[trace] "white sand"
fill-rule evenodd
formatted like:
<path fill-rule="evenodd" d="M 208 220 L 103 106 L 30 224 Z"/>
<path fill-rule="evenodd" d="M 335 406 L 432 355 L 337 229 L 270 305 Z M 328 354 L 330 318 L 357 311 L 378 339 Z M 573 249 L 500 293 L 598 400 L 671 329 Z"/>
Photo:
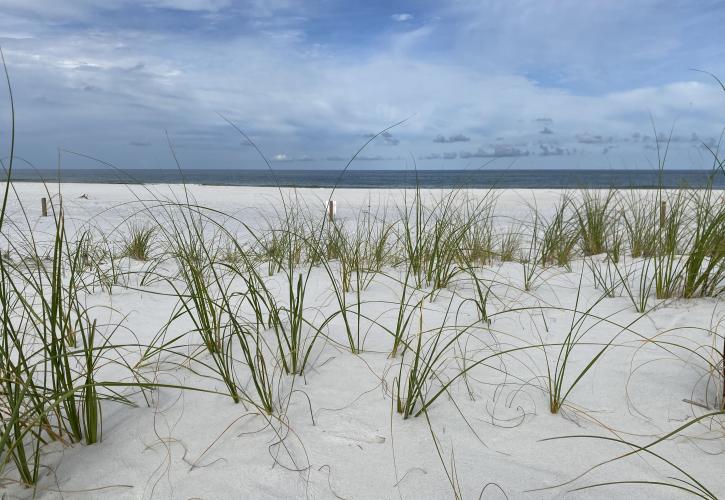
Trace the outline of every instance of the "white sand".
<path fill-rule="evenodd" d="M 129 407 L 104 402 L 102 443 L 90 446 L 45 447 L 43 478 L 36 493 L 43 498 L 95 498 L 311 498 L 319 499 L 452 498 L 454 494 L 434 445 L 434 431 L 446 468 L 454 471 L 463 498 L 679 498 L 685 494 L 672 488 L 637 485 L 614 486 L 567 493 L 574 488 L 607 481 L 665 481 L 677 471 L 645 453 L 605 465 L 568 485 L 549 490 L 526 492 L 571 481 L 590 467 L 630 450 L 621 444 L 595 439 L 541 440 L 558 436 L 585 435 L 619 437 L 643 446 L 707 410 L 685 401 L 714 401 L 722 383 L 694 353 L 644 344 L 643 338 L 674 341 L 712 358 L 716 330 L 722 344 L 725 314 L 722 299 L 670 300 L 635 323 L 632 332 L 624 332 L 569 396 L 567 406 L 557 416 L 549 413 L 546 386 L 547 362 L 542 349 L 531 349 L 491 360 L 454 385 L 450 397 L 438 398 L 429 411 L 431 430 L 424 416 L 403 420 L 393 409 L 390 391 L 401 360 L 388 358 L 392 339 L 365 321 L 365 352 L 359 356 L 322 341 L 304 378 L 279 375 L 278 414 L 271 429 L 264 418 L 222 396 L 172 389 L 158 389 L 150 406 Z M 170 186 L 131 187 L 108 185 L 66 184 L 62 186 L 66 222 L 77 230 L 89 223 L 113 236 L 126 230 L 124 218 L 142 209 L 138 201 L 170 196 Z M 491 266 L 486 275 L 497 279 L 491 312 L 544 304 L 573 308 L 579 279 L 584 274 L 580 310 L 600 296 L 583 261 L 575 261 L 572 271 L 548 269 L 530 294 L 521 290 L 521 264 L 508 263 Z M 132 279 L 132 288 L 89 294 L 86 301 L 104 321 L 125 319 L 113 342 L 149 342 L 168 321 L 177 299 L 158 293 L 170 291 L 167 285 L 140 286 Z M 568 332 L 572 313 L 547 310 L 545 317 L 530 310 L 499 314 L 489 327 L 473 331 L 465 346 L 469 363 L 493 352 L 516 346 L 560 342 Z M 721 418 L 713 425 L 695 425 L 681 435 L 658 445 L 652 450 L 686 470 L 716 494 L 725 495 L 725 434 Z M 270 188 L 194 186 L 190 189 L 197 204 L 233 215 L 253 227 L 280 207 L 279 191 Z M 562 193 L 555 190 L 509 190 L 496 192 L 498 224 L 527 219 L 533 202 L 546 214 Z M 370 201 L 373 206 L 402 201 L 402 190 L 339 190 L 335 194 L 340 219 L 350 218 Z M 392 325 L 396 318 L 395 305 L 374 301 L 395 301 L 398 289 L 389 278 L 380 277 L 364 294 L 366 312 Z M 305 301 L 310 319 L 319 322 L 336 307 L 326 273 L 316 268 Z M 34 233 L 40 238 L 53 232 L 52 218 L 39 218 L 43 187 L 37 184 L 16 184 Z M 158 366 L 158 382 L 224 390 L 223 384 L 178 367 Z M 606 298 L 594 308 L 597 315 L 627 325 L 639 316 L 626 297 Z M 425 328 L 440 325 L 452 291 L 445 291 L 424 309 Z M 572 351 L 572 378 L 601 347 L 583 344 Z M 610 324 L 598 324 L 586 335 L 587 342 L 606 343 L 621 331 Z M 330 189 L 301 189 L 298 196 L 321 211 Z M 461 352 L 451 353 L 441 374 L 449 377 L 461 368 Z M 6 492 L 11 498 L 30 498 L 34 491 L 11 485 Z M 461 324 L 475 321 L 475 310 L 470 303 L 461 309 Z M 340 320 L 332 323 L 326 333 L 344 343 Z M 21 225 L 17 200 L 12 200 L 9 219 Z M 174 331 L 189 330 L 189 321 L 175 322 Z M 109 368 L 106 378 L 126 376 Z M 553 365 L 557 350 L 547 352 Z M 471 291 L 450 287 L 462 296 Z M 131 363 L 138 353 L 127 353 Z M 425 196 L 441 196 L 440 190 Z"/>

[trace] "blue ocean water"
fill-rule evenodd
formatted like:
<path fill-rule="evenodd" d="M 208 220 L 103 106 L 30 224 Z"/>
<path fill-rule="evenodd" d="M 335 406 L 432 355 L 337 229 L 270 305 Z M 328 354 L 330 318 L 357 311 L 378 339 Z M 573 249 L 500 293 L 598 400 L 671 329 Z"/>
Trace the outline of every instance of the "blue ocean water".
<path fill-rule="evenodd" d="M 706 187 L 710 182 L 715 189 L 725 189 L 725 173 L 721 171 L 683 170 L 588 170 L 418 170 L 349 170 L 344 172 L 328 170 L 281 170 L 191 169 L 182 171 L 171 169 L 132 169 L 121 171 L 109 169 L 72 169 L 48 170 L 14 169 L 13 180 L 18 182 L 43 180 L 49 182 L 145 184 L 168 183 L 178 183 L 214 185 L 309 187 L 390 188 L 408 188 L 418 186 L 425 188 L 653 188 L 660 186 L 670 188 L 689 187 Z"/>

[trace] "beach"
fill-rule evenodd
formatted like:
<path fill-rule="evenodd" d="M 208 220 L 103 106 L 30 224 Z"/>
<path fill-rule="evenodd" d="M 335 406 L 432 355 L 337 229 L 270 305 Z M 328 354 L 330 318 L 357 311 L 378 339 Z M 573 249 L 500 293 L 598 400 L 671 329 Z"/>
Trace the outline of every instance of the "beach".
<path fill-rule="evenodd" d="M 714 495 L 725 493 L 722 403 L 725 316 L 719 276 L 710 290 L 689 287 L 685 271 L 657 298 L 656 263 L 682 268 L 693 242 L 692 191 L 682 205 L 681 240 L 665 263 L 663 253 L 632 256 L 627 213 L 649 202 L 654 211 L 645 225 L 664 231 L 677 205 L 677 191 L 484 190 L 306 189 L 216 186 L 13 183 L 2 228 L 8 282 L 25 283 L 36 272 L 38 288 L 7 287 L 36 305 L 44 292 L 52 295 L 53 262 L 63 269 L 58 290 L 73 317 L 95 332 L 96 351 L 82 348 L 83 327 L 75 327 L 67 356 L 79 395 L 92 379 L 99 409 L 97 442 L 87 445 L 88 432 L 52 439 L 43 431 L 38 484 L 25 487 L 12 460 L 4 467 L 2 480 L 9 498 L 241 498 L 343 498 L 635 498 L 678 498 L 701 487 Z M 602 252 L 598 250 L 582 215 L 591 207 L 604 209 Z M 19 321 L 30 361 L 42 357 L 36 318 L 34 329 Z M 148 229 L 148 241 L 129 251 L 129 237 Z M 722 212 L 721 192 L 713 191 L 708 203 Z M 336 201 L 334 221 L 326 218 L 326 201 Z M 28 428 L 43 428 L 28 410 Z M 41 215 L 41 198 L 48 198 L 49 216 Z M 438 243 L 422 248 L 428 236 Z M 91 367 L 87 352 L 98 354 Z"/>

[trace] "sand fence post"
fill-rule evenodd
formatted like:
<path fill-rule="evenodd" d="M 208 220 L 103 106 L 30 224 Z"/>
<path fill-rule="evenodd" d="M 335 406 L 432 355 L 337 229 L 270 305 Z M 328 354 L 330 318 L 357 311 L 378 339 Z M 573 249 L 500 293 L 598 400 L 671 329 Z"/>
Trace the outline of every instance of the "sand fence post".
<path fill-rule="evenodd" d="M 328 200 L 326 204 L 326 209 L 328 220 L 333 223 L 336 213 L 336 201 L 332 200 Z"/>
<path fill-rule="evenodd" d="M 47 217 L 48 215 L 47 198 L 43 197 L 41 199 L 41 213 L 43 217 Z"/>
<path fill-rule="evenodd" d="M 666 220 L 666 201 L 661 201 L 660 206 L 659 218 L 659 222 L 660 228 L 664 228 Z"/>

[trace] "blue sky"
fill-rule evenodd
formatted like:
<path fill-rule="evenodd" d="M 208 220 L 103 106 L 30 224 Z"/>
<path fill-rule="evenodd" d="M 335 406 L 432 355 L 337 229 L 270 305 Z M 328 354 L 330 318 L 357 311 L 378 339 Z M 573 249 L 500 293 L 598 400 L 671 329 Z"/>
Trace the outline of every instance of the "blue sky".
<path fill-rule="evenodd" d="M 262 165 L 252 148 L 220 117 L 220 113 L 242 128 L 278 168 L 339 168 L 371 135 L 400 120 L 409 119 L 372 143 L 361 155 L 357 168 L 425 168 L 509 168 L 650 168 L 657 163 L 655 126 L 661 142 L 673 128 L 668 164 L 669 168 L 708 168 L 713 160 L 705 145 L 716 148 L 725 122 L 725 94 L 709 76 L 692 70 L 698 68 L 725 77 L 725 48 L 720 31 L 725 24 L 725 1 L 556 1 L 512 0 L 469 1 L 211 0 L 0 0 L 0 40 L 12 79 L 17 111 L 17 154 L 40 168 L 55 167 L 59 148 L 96 156 L 125 168 L 173 167 L 165 130 L 185 168 L 254 168 Z M 9 127 L 7 97 L 3 89 L 0 147 L 7 148 Z M 64 154 L 63 165 L 69 168 L 94 165 Z"/>

